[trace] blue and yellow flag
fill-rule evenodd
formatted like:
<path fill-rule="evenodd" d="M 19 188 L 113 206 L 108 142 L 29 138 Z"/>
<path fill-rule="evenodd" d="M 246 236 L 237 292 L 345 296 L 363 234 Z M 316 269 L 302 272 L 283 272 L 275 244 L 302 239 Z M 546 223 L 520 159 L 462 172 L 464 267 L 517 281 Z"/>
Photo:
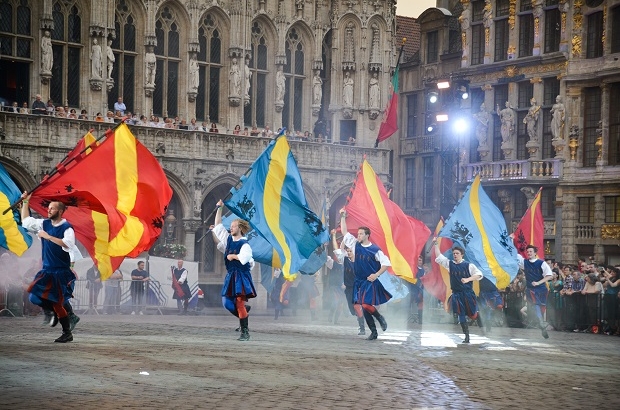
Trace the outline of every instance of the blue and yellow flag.
<path fill-rule="evenodd" d="M 2 212 L 7 209 L 20 198 L 21 193 L 3 166 L 0 163 L 0 246 L 20 256 L 32 245 L 32 239 L 26 229 L 19 224 L 20 218 L 17 212 L 12 210 L 3 215 Z"/>
<path fill-rule="evenodd" d="M 298 272 L 319 246 L 329 240 L 329 235 L 318 216 L 308 207 L 299 171 L 286 137 L 281 136 L 273 140 L 270 144 L 253 164 L 245 175 L 240 178 L 239 187 L 231 189 L 231 198 L 224 203 L 238 217 L 248 221 L 257 234 L 263 237 L 275 250 L 279 257 L 283 274 L 289 280 Z"/>
<path fill-rule="evenodd" d="M 509 235 L 504 218 L 501 212 L 490 199 L 480 184 L 479 174 L 469 186 L 445 223 L 438 236 L 449 238 L 457 245 L 463 247 L 465 251 L 464 259 L 478 267 L 482 271 L 483 275 L 500 289 L 506 288 L 516 276 L 518 269 L 517 251 Z"/>

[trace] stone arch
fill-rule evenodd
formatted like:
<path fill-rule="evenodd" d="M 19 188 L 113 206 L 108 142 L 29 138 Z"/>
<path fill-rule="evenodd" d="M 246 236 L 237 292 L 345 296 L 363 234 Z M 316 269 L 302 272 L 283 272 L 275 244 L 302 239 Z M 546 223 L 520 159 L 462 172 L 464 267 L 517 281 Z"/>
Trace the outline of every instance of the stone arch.
<path fill-rule="evenodd" d="M 170 186 L 176 195 L 180 202 L 183 215 L 176 215 L 177 218 L 187 218 L 193 215 L 192 209 L 193 197 L 184 181 L 168 170 L 164 169 L 166 175 Z"/>
<path fill-rule="evenodd" d="M 37 181 L 32 177 L 31 173 L 16 161 L 8 157 L 2 156 L 0 159 L 0 164 L 2 164 L 8 173 L 12 178 L 20 190 L 24 191 L 25 190 L 29 191 L 37 185 Z"/>

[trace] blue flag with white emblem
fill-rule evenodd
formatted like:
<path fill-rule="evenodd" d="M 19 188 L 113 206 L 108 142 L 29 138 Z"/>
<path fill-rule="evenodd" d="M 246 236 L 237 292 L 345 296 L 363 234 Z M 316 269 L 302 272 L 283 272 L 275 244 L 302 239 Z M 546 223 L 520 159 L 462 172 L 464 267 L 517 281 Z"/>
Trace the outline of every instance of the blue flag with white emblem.
<path fill-rule="evenodd" d="M 480 269 L 484 277 L 488 279 L 500 289 L 506 288 L 516 276 L 519 269 L 516 249 L 510 236 L 502 213 L 486 194 L 480 183 L 479 174 L 470 185 L 446 221 L 438 236 L 450 238 L 454 244 L 462 247 L 465 251 L 464 259 Z"/>
<path fill-rule="evenodd" d="M 20 225 L 20 217 L 17 211 L 11 210 L 5 214 L 1 214 L 21 197 L 21 193 L 3 166 L 0 163 L 0 246 L 20 256 L 32 245 L 32 239 L 25 228 Z"/>

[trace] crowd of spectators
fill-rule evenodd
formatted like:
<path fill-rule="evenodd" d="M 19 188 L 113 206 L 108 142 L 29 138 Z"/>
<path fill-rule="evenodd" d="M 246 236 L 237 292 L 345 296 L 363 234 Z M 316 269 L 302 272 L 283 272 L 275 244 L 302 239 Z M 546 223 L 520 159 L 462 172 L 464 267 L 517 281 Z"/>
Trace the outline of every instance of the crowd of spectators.
<path fill-rule="evenodd" d="M 560 262 L 546 261 L 552 269 L 553 278 L 549 283 L 549 293 L 547 301 L 547 320 L 555 329 L 568 331 L 601 333 L 620 336 L 620 266 L 607 266 L 595 263 L 591 257 L 588 261 L 581 259 L 577 265 L 564 264 Z M 506 290 L 506 294 L 515 293 L 522 293 L 526 291 L 525 276 L 521 270 Z M 525 307 L 520 312 L 525 315 Z M 523 320 L 527 321 L 524 315 Z"/>
<path fill-rule="evenodd" d="M 147 116 L 135 114 L 128 110 L 121 96 L 114 105 L 114 110 L 108 110 L 105 114 L 98 112 L 92 116 L 83 108 L 78 115 L 77 109 L 62 105 L 56 106 L 50 98 L 45 105 L 38 94 L 29 108 L 25 101 L 20 108 L 16 101 L 10 106 L 5 107 L 5 111 L 25 114 L 46 115 L 61 118 L 84 120 L 91 120 L 96 122 L 117 123 L 124 119 L 126 123 L 130 125 L 203 132 L 220 133 L 217 123 L 204 121 L 199 124 L 195 118 L 191 119 L 189 123 L 182 117 L 160 117 L 156 115 Z M 286 130 L 285 134 L 290 141 L 302 141 L 322 143 L 330 143 L 353 146 L 357 144 L 354 136 L 345 137 L 333 140 L 330 136 L 320 132 L 314 135 L 309 131 Z M 267 124 L 261 131 L 255 125 L 250 129 L 236 125 L 232 131 L 232 135 L 250 136 L 272 138 L 280 134 L 281 128 L 274 132 Z"/>

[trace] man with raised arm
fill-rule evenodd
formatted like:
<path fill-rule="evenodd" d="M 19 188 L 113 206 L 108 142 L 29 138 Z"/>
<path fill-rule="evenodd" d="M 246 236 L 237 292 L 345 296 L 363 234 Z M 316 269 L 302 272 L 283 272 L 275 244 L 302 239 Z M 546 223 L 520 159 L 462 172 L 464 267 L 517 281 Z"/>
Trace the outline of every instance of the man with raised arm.
<path fill-rule="evenodd" d="M 384 274 L 391 264 L 388 258 L 377 245 L 372 244 L 369 239 L 371 233 L 368 227 L 358 227 L 357 239 L 347 231 L 345 207 L 340 210 L 341 220 L 341 229 L 344 235 L 342 242 L 347 247 L 352 249 L 354 261 L 355 284 L 353 298 L 354 303 L 362 306 L 364 317 L 371 333 L 366 340 L 376 340 L 378 335 L 373 317 L 377 319 L 383 331 L 387 330 L 387 322 L 375 307 L 389 301 L 393 297 L 383 286 L 378 279 L 380 275 Z"/>

